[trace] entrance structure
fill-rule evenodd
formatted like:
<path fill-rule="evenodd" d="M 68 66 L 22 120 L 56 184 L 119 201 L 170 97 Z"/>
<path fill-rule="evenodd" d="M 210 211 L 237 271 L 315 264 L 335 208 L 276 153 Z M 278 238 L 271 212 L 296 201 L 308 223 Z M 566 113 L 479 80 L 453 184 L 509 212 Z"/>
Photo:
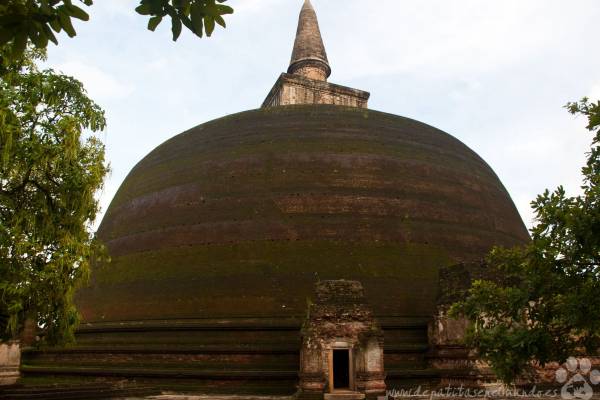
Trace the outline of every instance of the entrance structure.
<path fill-rule="evenodd" d="M 329 398 L 337 394 L 343 394 L 346 400 L 349 394 L 355 394 L 357 398 L 374 398 L 385 394 L 386 389 L 384 368 L 383 333 L 366 303 L 362 285 L 358 281 L 336 280 L 319 282 L 316 286 L 316 302 L 309 305 L 309 313 L 302 329 L 302 342 L 300 366 L 300 397 L 311 398 L 323 393 L 329 394 Z"/>

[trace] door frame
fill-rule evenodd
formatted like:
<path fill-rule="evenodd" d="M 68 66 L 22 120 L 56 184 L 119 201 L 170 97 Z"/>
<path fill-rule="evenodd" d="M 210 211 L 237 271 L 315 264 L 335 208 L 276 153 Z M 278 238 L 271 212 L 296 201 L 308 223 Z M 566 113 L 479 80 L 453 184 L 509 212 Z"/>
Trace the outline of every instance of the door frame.
<path fill-rule="evenodd" d="M 345 342 L 334 342 L 330 347 L 328 351 L 329 383 L 329 392 L 333 393 L 338 390 L 334 385 L 334 371 L 333 350 L 348 350 L 349 362 L 349 390 L 353 391 L 355 390 L 354 375 L 354 362 L 353 347 L 351 343 Z"/>

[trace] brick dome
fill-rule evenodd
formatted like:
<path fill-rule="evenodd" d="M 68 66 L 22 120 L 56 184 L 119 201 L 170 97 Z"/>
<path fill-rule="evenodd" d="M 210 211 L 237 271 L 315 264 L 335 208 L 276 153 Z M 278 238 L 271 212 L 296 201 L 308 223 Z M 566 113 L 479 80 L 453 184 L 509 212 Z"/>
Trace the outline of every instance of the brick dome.
<path fill-rule="evenodd" d="M 491 168 L 479 156 L 454 137 L 425 124 L 406 118 L 365 109 L 320 105 L 309 105 L 268 108 L 240 113 L 202 124 L 163 143 L 135 166 L 119 190 L 106 213 L 97 235 L 106 243 L 113 262 L 94 268 L 91 286 L 78 292 L 78 302 L 85 322 L 161 320 L 195 318 L 279 318 L 303 316 L 315 282 L 320 279 L 352 279 L 363 283 L 376 316 L 431 316 L 434 309 L 439 267 L 483 257 L 493 245 L 514 245 L 528 241 L 528 234 L 511 198 Z"/>

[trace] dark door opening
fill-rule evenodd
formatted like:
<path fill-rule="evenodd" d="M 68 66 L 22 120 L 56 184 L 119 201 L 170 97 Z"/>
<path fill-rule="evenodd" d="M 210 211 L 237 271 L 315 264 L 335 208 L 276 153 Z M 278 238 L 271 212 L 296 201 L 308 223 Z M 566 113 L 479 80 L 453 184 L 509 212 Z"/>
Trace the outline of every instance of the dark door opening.
<path fill-rule="evenodd" d="M 350 372 L 349 353 L 349 349 L 334 349 L 333 352 L 333 374 L 334 390 L 343 389 L 350 389 Z"/>

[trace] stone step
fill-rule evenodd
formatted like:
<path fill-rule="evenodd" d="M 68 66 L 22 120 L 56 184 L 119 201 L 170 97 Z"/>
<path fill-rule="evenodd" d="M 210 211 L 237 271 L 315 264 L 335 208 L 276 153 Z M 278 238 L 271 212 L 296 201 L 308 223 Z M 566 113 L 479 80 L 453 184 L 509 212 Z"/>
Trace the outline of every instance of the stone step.
<path fill-rule="evenodd" d="M 113 399 L 118 398 L 147 396 L 160 394 L 160 392 L 154 389 L 148 388 L 118 388 L 107 385 L 97 386 L 99 385 L 78 385 L 70 386 L 47 386 L 17 387 L 4 390 L 0 392 L 0 398 L 7 400 L 19 400 L 23 399 L 40 400 L 72 400 Z"/>
<path fill-rule="evenodd" d="M 365 399 L 365 394 L 356 392 L 352 392 L 348 391 L 349 392 L 342 392 L 326 393 L 324 396 L 324 400 L 361 400 Z"/>

